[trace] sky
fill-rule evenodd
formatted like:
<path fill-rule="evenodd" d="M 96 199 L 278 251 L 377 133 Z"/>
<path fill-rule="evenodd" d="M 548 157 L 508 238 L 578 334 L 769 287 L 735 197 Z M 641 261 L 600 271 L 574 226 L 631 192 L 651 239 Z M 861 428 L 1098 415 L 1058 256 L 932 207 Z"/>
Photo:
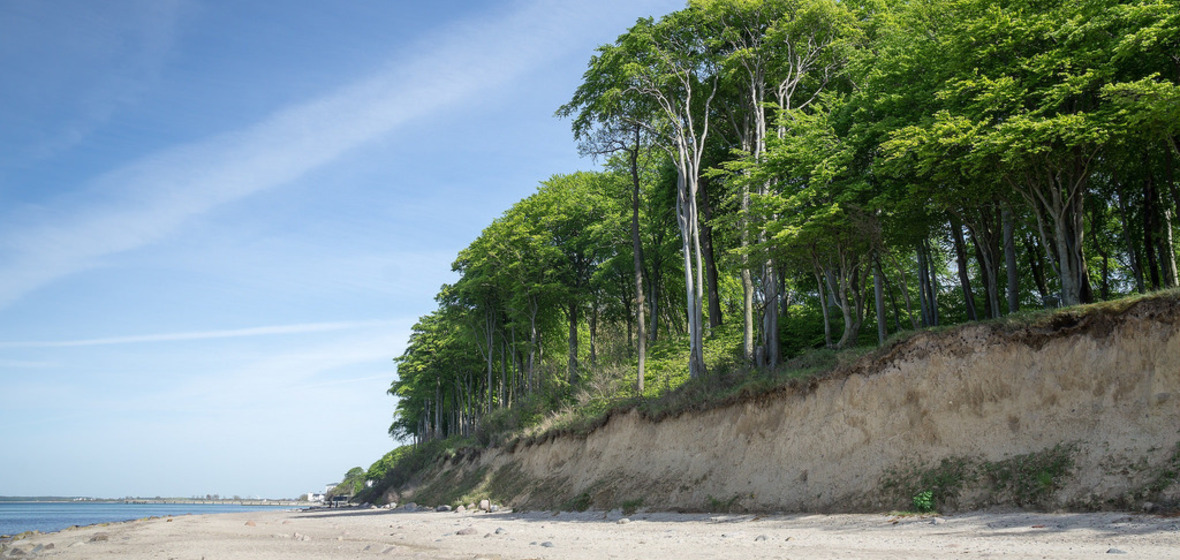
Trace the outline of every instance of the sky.
<path fill-rule="evenodd" d="M 578 155 L 568 122 L 553 115 L 571 97 L 596 46 L 611 42 L 638 19 L 682 9 L 684 0 L 364 0 L 347 2 L 246 0 L 0 0 L 0 281 L 0 495 L 295 497 L 339 480 L 350 467 L 367 467 L 398 444 L 387 435 L 396 401 L 386 394 L 413 323 L 432 309 L 439 286 L 455 279 L 449 265 L 485 226 L 552 175 L 596 167 Z"/>

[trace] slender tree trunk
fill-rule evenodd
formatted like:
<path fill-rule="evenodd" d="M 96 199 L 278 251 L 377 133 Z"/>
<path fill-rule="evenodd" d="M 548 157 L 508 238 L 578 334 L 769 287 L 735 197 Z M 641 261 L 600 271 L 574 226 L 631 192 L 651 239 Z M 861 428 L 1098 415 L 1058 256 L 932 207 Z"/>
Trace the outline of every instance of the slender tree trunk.
<path fill-rule="evenodd" d="M 929 292 L 929 284 L 927 270 L 928 264 L 923 240 L 917 248 L 916 252 L 918 268 L 919 298 L 922 327 L 928 327 L 933 325 L 928 296 Z"/>
<path fill-rule="evenodd" d="M 1116 187 L 1120 213 L 1128 257 L 1136 285 L 1137 292 L 1141 294 L 1146 292 L 1145 277 L 1141 259 L 1132 235 L 1132 220 L 1130 212 L 1130 202 L 1126 193 L 1119 182 L 1116 174 L 1112 179 Z"/>
<path fill-rule="evenodd" d="M 881 268 L 879 255 L 873 255 L 874 277 L 874 291 L 878 337 L 879 345 L 884 345 L 886 339 L 888 335 L 885 313 L 885 308 L 883 284 L 883 274 Z"/>
<path fill-rule="evenodd" d="M 827 295 L 827 289 L 823 277 L 823 273 L 817 265 L 814 273 L 817 283 L 817 292 L 823 321 L 824 335 L 824 343 L 826 348 L 831 348 L 833 345 L 831 328 L 830 313 Z"/>
<path fill-rule="evenodd" d="M 571 385 L 576 383 L 578 379 L 578 345 L 579 347 L 578 334 L 579 311 L 577 303 L 571 302 L 567 307 L 568 329 L 568 380 Z"/>
<path fill-rule="evenodd" d="M 771 369 L 778 368 L 781 351 L 779 340 L 779 309 L 778 304 L 779 296 L 778 289 L 779 285 L 773 261 L 768 261 L 765 270 L 764 291 L 765 295 L 764 310 L 764 342 L 763 346 L 766 356 L 766 366 Z"/>
<path fill-rule="evenodd" d="M 708 285 L 708 305 L 710 330 L 722 326 L 723 319 L 720 305 L 718 272 L 714 256 L 712 217 L 712 209 L 707 190 L 707 182 L 703 177 L 699 182 L 699 189 L 698 197 L 703 219 L 700 224 L 702 250 Z"/>
<path fill-rule="evenodd" d="M 1155 235 L 1157 226 L 1155 222 L 1156 214 L 1157 198 L 1154 180 L 1148 162 L 1144 161 L 1144 167 L 1146 179 L 1142 209 L 1144 240 L 1144 246 L 1152 290 L 1158 290 L 1161 286 L 1161 278 L 1159 266 L 1156 259 L 1156 246 Z"/>
<path fill-rule="evenodd" d="M 750 189 L 747 181 L 741 181 L 740 220 L 740 251 L 739 255 L 740 263 L 740 277 L 743 290 L 743 358 L 748 363 L 754 363 L 754 306 L 753 302 L 754 292 L 753 280 L 747 251 L 749 247 L 750 209 Z"/>
<path fill-rule="evenodd" d="M 898 273 L 899 287 L 904 299 L 906 308 L 906 312 L 911 328 L 915 330 L 919 328 L 919 321 L 914 317 L 912 302 L 908 288 L 908 280 L 905 268 L 898 263 L 896 258 L 891 257 L 890 260 L 896 272 Z"/>
<path fill-rule="evenodd" d="M 637 356 L 637 394 L 642 395 L 644 391 L 645 364 L 646 352 L 645 312 L 645 304 L 643 280 L 644 261 L 639 223 L 641 186 L 639 174 L 638 158 L 640 146 L 640 127 L 636 126 L 634 132 L 634 149 L 630 151 L 630 164 L 632 180 L 632 204 L 631 231 L 633 251 L 633 258 L 636 292 L 636 320 L 637 330 L 636 334 Z"/>
<path fill-rule="evenodd" d="M 1006 205 L 1001 212 L 1006 273 L 1007 277 L 1007 301 L 1008 313 L 1016 313 L 1019 309 L 1019 284 L 1015 243 L 1015 222 L 1011 211 Z"/>
<path fill-rule="evenodd" d="M 1165 215 L 1166 267 L 1170 275 L 1169 287 L 1175 287 L 1180 286 L 1180 273 L 1177 269 L 1173 239 L 1172 223 L 1173 217 L 1180 215 L 1180 189 L 1177 188 L 1174 169 L 1173 152 L 1165 147 L 1164 166 L 1164 187 L 1172 199 L 1173 204 L 1165 206 Z"/>
<path fill-rule="evenodd" d="M 1026 237 L 1024 240 L 1025 250 L 1029 263 L 1031 272 L 1036 286 L 1042 302 L 1042 307 L 1050 307 L 1050 294 L 1046 279 L 1044 259 L 1041 252 L 1037 246 L 1034 239 Z"/>
<path fill-rule="evenodd" d="M 591 367 L 593 368 L 597 366 L 597 338 L 598 316 L 598 307 L 595 303 L 590 310 L 589 322 L 590 348 L 590 353 L 589 358 Z"/>
<path fill-rule="evenodd" d="M 958 269 L 958 274 L 965 302 L 965 306 L 968 320 L 973 321 L 977 320 L 976 312 L 969 273 L 964 239 L 961 224 L 958 219 L 952 216 L 950 222 Z"/>

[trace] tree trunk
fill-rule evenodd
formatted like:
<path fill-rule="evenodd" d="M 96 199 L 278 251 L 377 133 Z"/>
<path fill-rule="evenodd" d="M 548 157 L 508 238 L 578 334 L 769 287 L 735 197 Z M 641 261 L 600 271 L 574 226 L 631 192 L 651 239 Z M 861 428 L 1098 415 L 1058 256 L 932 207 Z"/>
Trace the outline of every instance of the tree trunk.
<path fill-rule="evenodd" d="M 598 316 L 598 306 L 595 304 L 591 307 L 589 319 L 590 353 L 589 357 L 591 368 L 597 367 L 597 338 Z"/>
<path fill-rule="evenodd" d="M 571 385 L 576 383 L 578 379 L 578 333 L 579 311 L 577 304 L 571 302 L 567 308 L 568 328 L 568 380 Z"/>
<path fill-rule="evenodd" d="M 779 296 L 778 289 L 779 285 L 773 261 L 769 261 L 765 268 L 763 287 L 764 289 L 763 346 L 766 357 L 766 366 L 771 369 L 778 368 L 781 351 L 779 340 L 779 311 L 778 304 Z"/>
<path fill-rule="evenodd" d="M 823 320 L 824 336 L 824 343 L 826 348 L 833 347 L 829 306 L 827 296 L 827 289 L 823 277 L 823 273 L 817 265 L 814 273 L 817 283 L 817 291 Z"/>
<path fill-rule="evenodd" d="M 645 304 L 643 280 L 643 254 L 639 223 L 641 186 L 639 174 L 638 159 L 640 144 L 640 127 L 636 125 L 634 133 L 634 149 L 630 151 L 630 162 L 632 181 L 632 204 L 631 231 L 633 251 L 633 260 L 636 292 L 636 320 L 637 330 L 636 334 L 637 356 L 637 393 L 642 396 L 644 389 L 646 347 L 645 316 Z"/>
<path fill-rule="evenodd" d="M 952 216 L 950 222 L 958 269 L 958 274 L 965 302 L 965 306 L 968 320 L 973 321 L 977 320 L 976 312 L 970 280 L 964 239 L 960 222 L 956 218 Z"/>
<path fill-rule="evenodd" d="M 1050 295 L 1045 272 L 1044 258 L 1034 239 L 1025 237 L 1024 241 L 1025 249 L 1034 281 L 1041 299 L 1043 307 L 1051 307 Z"/>
<path fill-rule="evenodd" d="M 703 219 L 699 224 L 703 257 L 707 279 L 709 320 L 710 330 L 721 326 L 723 321 L 719 297 L 718 274 L 714 256 L 712 218 L 712 211 L 707 189 L 708 182 L 703 178 L 699 182 L 699 189 L 698 197 Z"/>
<path fill-rule="evenodd" d="M 1008 313 L 1016 313 L 1019 309 L 1019 284 L 1015 243 L 1015 224 L 1011 210 L 1005 206 L 1002 210 L 1002 218 L 1003 240 L 1007 281 L 1007 301 Z"/>
<path fill-rule="evenodd" d="M 1130 202 L 1116 175 L 1112 179 L 1115 185 L 1119 202 L 1120 213 L 1128 257 L 1136 285 L 1137 292 L 1141 294 L 1146 292 L 1145 277 L 1141 259 L 1132 235 L 1132 221 L 1130 211 Z"/>
<path fill-rule="evenodd" d="M 905 303 L 907 316 L 912 329 L 919 329 L 919 321 L 914 317 L 912 306 L 912 301 L 908 289 L 908 283 L 907 276 L 905 272 L 905 268 L 898 263 L 896 258 L 891 257 L 890 261 L 898 275 L 899 283 L 899 288 L 903 296 Z"/>
<path fill-rule="evenodd" d="M 1159 266 L 1156 259 L 1156 214 L 1157 198 L 1154 180 L 1149 167 L 1145 161 L 1145 181 L 1144 200 L 1142 206 L 1143 231 L 1144 235 L 1144 247 L 1147 260 L 1147 268 L 1149 273 L 1152 290 L 1158 290 L 1161 286 L 1161 278 Z"/>
<path fill-rule="evenodd" d="M 874 273 L 874 291 L 877 326 L 879 345 L 884 345 L 886 339 L 888 335 L 885 313 L 885 308 L 883 284 L 883 275 L 878 254 L 873 257 Z"/>
<path fill-rule="evenodd" d="M 927 260 L 923 241 L 916 249 L 916 254 L 918 267 L 919 299 L 921 315 L 921 323 L 924 328 L 933 325 L 928 300 L 929 287 L 928 287 Z"/>

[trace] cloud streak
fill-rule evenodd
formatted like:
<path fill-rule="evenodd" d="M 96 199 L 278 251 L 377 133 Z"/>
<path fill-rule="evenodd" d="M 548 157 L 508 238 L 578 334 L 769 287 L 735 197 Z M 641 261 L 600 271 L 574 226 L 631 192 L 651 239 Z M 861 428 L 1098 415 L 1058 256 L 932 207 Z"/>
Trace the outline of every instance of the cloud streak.
<path fill-rule="evenodd" d="M 241 130 L 155 153 L 96 179 L 78 197 L 6 222 L 18 224 L 0 232 L 0 286 L 0 308 L 53 281 L 101 265 L 106 256 L 142 247 L 165 239 L 191 219 L 226 203 L 286 184 L 332 162 L 353 149 L 387 135 L 408 122 L 425 117 L 503 85 L 567 50 L 571 35 L 586 32 L 585 20 L 604 8 L 577 2 L 538 0 L 498 20 L 453 28 L 436 37 L 438 46 L 321 97 L 283 109 Z"/>
<path fill-rule="evenodd" d="M 369 328 L 383 328 L 402 323 L 398 321 L 372 320 L 374 321 L 328 322 L 256 327 L 238 329 L 125 336 L 63 341 L 18 341 L 0 342 L 0 348 L 56 348 L 98 346 L 166 342 L 174 342 L 266 336 L 319 333 Z M 18 363 L 0 361 L 0 365 L 12 365 Z M 22 363 L 26 367 L 32 367 L 31 363 Z"/>

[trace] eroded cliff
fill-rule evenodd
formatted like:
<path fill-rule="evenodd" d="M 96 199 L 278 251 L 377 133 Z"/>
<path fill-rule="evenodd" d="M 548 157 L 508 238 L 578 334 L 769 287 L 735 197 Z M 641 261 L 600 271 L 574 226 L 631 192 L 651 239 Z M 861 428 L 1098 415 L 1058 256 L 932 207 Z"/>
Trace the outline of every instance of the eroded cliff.
<path fill-rule="evenodd" d="M 460 488 L 525 508 L 612 508 L 626 505 L 675 510 L 814 511 L 872 511 L 910 508 L 914 495 L 927 491 L 943 511 L 1001 504 L 1053 509 L 1140 508 L 1146 502 L 1174 504 L 1180 495 L 1176 482 L 1180 461 L 1180 300 L 1173 294 L 1119 305 L 1065 311 L 1024 325 L 974 324 L 935 333 L 921 333 L 810 384 L 784 389 L 721 408 L 653 422 L 637 412 L 617 415 L 586 437 L 558 437 L 459 455 L 411 488 L 401 489 L 404 499 L 426 502 Z"/>

